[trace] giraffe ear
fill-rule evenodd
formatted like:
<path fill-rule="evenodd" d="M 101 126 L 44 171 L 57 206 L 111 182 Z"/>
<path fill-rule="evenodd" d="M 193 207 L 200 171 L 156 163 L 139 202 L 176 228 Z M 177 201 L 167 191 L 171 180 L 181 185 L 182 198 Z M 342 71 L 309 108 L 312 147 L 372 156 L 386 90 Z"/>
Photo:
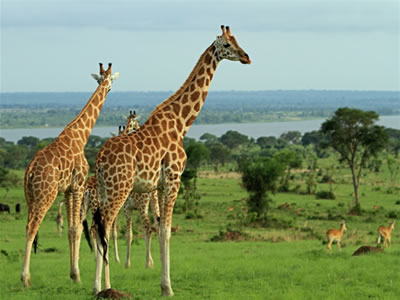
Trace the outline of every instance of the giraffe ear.
<path fill-rule="evenodd" d="M 102 77 L 100 75 L 93 73 L 91 73 L 91 76 L 97 81 L 101 80 Z"/>
<path fill-rule="evenodd" d="M 111 76 L 111 80 L 117 80 L 115 79 L 119 78 L 120 74 L 119 72 L 115 72 L 117 73 L 113 73 L 115 74 Z"/>

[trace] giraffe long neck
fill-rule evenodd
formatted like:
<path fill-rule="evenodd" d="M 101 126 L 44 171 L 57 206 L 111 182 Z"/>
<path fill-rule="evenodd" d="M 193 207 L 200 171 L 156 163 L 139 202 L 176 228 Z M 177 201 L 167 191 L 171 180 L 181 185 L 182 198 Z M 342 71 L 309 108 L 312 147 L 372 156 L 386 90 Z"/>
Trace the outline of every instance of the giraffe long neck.
<path fill-rule="evenodd" d="M 208 90 L 215 71 L 219 62 L 219 60 L 216 54 L 214 43 L 208 47 L 201 56 L 189 76 L 179 90 L 168 99 L 159 105 L 152 113 L 147 121 L 144 125 L 152 123 L 152 118 L 163 113 L 169 113 L 168 115 L 175 120 L 176 124 L 177 133 L 183 137 L 187 132 L 199 113 L 207 96 Z"/>
<path fill-rule="evenodd" d="M 97 119 L 99 115 L 106 98 L 108 91 L 109 87 L 108 83 L 107 83 L 109 79 L 104 79 L 100 85 L 97 88 L 80 113 L 76 116 L 74 120 L 70 122 L 59 136 L 61 138 L 66 135 L 75 139 L 77 146 L 83 149 L 86 144 Z"/>

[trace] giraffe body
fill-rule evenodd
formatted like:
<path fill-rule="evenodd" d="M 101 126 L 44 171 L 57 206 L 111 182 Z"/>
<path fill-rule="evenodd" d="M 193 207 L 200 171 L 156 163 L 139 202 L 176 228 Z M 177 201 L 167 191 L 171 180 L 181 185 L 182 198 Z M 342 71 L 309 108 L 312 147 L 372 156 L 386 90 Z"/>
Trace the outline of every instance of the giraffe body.
<path fill-rule="evenodd" d="M 76 118 L 68 124 L 55 141 L 36 153 L 26 169 L 24 181 L 24 188 L 28 209 L 28 219 L 26 229 L 26 242 L 25 255 L 21 279 L 25 286 L 30 286 L 30 258 L 33 241 L 44 217 L 56 198 L 58 192 L 63 192 L 68 218 L 68 235 L 70 247 L 70 277 L 75 281 L 80 282 L 80 276 L 78 263 L 79 259 L 79 244 L 82 231 L 80 216 L 80 211 L 84 188 L 84 180 L 87 175 L 89 166 L 84 155 L 84 148 L 106 98 L 107 94 L 111 87 L 111 64 L 106 72 L 100 63 L 101 83 Z"/>
<path fill-rule="evenodd" d="M 250 64 L 249 56 L 239 46 L 235 39 L 230 33 L 229 27 L 221 26 L 223 33 L 204 51 L 188 78 L 178 91 L 165 101 L 156 107 L 147 120 L 138 131 L 131 134 L 114 137 L 108 140 L 102 147 L 97 156 L 95 169 L 98 182 L 98 194 L 100 201 L 100 220 L 96 220 L 97 230 L 97 242 L 103 256 L 97 255 L 96 262 L 96 273 L 94 285 L 94 293 L 101 290 L 101 277 L 104 257 L 104 285 L 105 289 L 111 288 L 109 272 L 107 245 L 109 238 L 111 225 L 130 192 L 137 193 L 149 193 L 158 190 L 160 213 L 160 225 L 159 232 L 160 252 L 162 268 L 161 281 L 161 289 L 162 295 L 173 295 L 170 278 L 170 259 L 169 246 L 171 234 L 172 213 L 180 185 L 180 177 L 185 167 L 186 157 L 182 142 L 185 135 L 197 116 L 206 98 L 211 81 L 218 64 L 224 58 Z"/>

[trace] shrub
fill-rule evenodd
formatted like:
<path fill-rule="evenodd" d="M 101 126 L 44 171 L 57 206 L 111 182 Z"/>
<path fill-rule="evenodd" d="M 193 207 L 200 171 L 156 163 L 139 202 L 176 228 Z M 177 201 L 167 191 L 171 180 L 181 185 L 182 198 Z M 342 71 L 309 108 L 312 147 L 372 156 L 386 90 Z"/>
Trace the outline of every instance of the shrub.
<path fill-rule="evenodd" d="M 387 215 L 388 218 L 393 219 L 397 219 L 398 217 L 398 213 L 395 211 L 389 211 Z"/>
<path fill-rule="evenodd" d="M 333 192 L 329 191 L 320 191 L 318 192 L 317 192 L 315 196 L 317 200 L 318 199 L 330 199 L 334 200 L 335 198 L 335 196 Z"/>

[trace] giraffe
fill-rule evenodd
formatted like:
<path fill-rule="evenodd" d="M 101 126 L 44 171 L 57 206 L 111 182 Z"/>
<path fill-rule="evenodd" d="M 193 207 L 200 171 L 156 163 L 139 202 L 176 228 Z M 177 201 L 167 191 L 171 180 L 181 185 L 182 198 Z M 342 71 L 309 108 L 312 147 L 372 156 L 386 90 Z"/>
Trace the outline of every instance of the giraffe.
<path fill-rule="evenodd" d="M 62 236 L 63 224 L 62 206 L 64 203 L 65 202 L 61 201 L 59 203 L 58 209 L 58 213 L 56 219 L 57 229 L 59 237 L 60 236 Z"/>
<path fill-rule="evenodd" d="M 111 63 L 106 71 L 100 62 L 99 85 L 82 110 L 73 121 L 68 124 L 57 138 L 49 145 L 37 152 L 27 167 L 24 180 L 24 188 L 28 209 L 28 218 L 26 228 L 26 241 L 25 254 L 21 279 L 25 286 L 30 286 L 30 260 L 32 245 L 36 245 L 34 241 L 43 218 L 56 198 L 58 192 L 63 192 L 68 219 L 68 236 L 70 247 L 70 276 L 73 281 L 80 282 L 80 276 L 78 263 L 79 259 L 79 244 L 82 228 L 79 218 L 84 186 L 84 180 L 88 172 L 88 164 L 84 155 L 84 148 L 111 86 L 112 81 L 118 77 L 119 73 L 111 75 Z"/>
<path fill-rule="evenodd" d="M 153 211 L 154 220 L 158 220 L 159 216 L 158 199 L 156 190 L 151 193 L 151 195 L 144 193 L 145 194 L 130 193 L 124 205 L 124 213 L 126 220 L 127 244 L 127 252 L 125 265 L 128 269 L 130 266 L 130 262 L 131 246 L 133 237 L 132 232 L 132 212 L 135 208 L 139 210 L 146 243 L 146 268 L 153 268 L 153 260 L 151 254 L 151 235 L 153 231 L 157 231 L 157 225 L 153 228 L 148 217 L 148 208 L 151 196 L 152 213 Z M 96 194 L 97 186 L 97 181 L 95 176 L 90 176 L 85 183 L 84 201 L 82 203 L 82 220 L 86 218 L 87 211 L 89 208 L 93 216 L 99 205 L 99 201 Z M 137 119 L 135 111 L 130 111 L 126 124 L 123 128 L 119 125 L 119 135 L 132 133 L 140 128 L 140 125 Z M 115 258 L 118 263 L 120 262 L 118 253 L 117 232 L 117 223 L 115 219 L 112 226 L 112 236 L 114 243 L 114 252 Z M 92 239 L 95 240 L 94 230 L 91 230 Z M 94 247 L 95 255 L 97 255 L 97 247 Z M 91 247 L 90 241 L 88 239 L 89 246 Z"/>
<path fill-rule="evenodd" d="M 135 110 L 134 112 L 130 111 L 130 113 L 127 119 L 126 125 L 124 130 L 122 130 L 121 134 L 128 134 L 138 130 L 140 127 L 140 125 L 137 118 Z"/>
<path fill-rule="evenodd" d="M 111 288 L 110 280 L 108 254 L 107 249 L 111 225 L 125 201 L 128 195 L 132 190 L 137 193 L 148 193 L 157 189 L 159 200 L 160 213 L 159 236 L 161 263 L 161 294 L 168 296 L 173 295 L 170 278 L 170 255 L 169 246 L 171 234 L 172 213 L 180 185 L 180 177 L 184 169 L 186 161 L 186 155 L 182 144 L 183 138 L 196 118 L 206 98 L 212 78 L 219 62 L 224 59 L 239 61 L 243 64 L 251 64 L 249 56 L 241 49 L 236 40 L 231 34 L 229 27 L 221 26 L 222 33 L 202 54 L 189 76 L 180 88 L 171 96 L 155 108 L 147 120 L 136 133 L 111 138 L 104 144 L 97 156 L 95 166 L 98 182 L 98 196 L 100 200 L 100 207 L 94 217 L 96 229 L 96 241 L 100 250 L 96 259 L 96 269 L 94 285 L 94 292 L 100 291 L 102 270 L 104 261 L 104 289 Z"/>

